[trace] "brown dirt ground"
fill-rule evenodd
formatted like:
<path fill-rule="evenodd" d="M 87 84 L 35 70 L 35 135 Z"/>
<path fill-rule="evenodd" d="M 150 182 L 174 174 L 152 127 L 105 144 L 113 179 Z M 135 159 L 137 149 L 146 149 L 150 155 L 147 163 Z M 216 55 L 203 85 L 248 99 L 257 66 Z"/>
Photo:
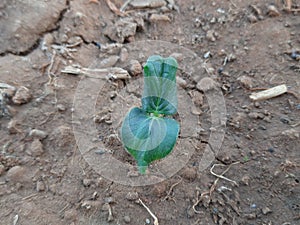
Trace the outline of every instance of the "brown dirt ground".
<path fill-rule="evenodd" d="M 31 225 L 90 224 L 154 224 L 154 219 L 138 201 L 139 197 L 158 218 L 160 225 L 227 224 L 295 225 L 300 223 L 300 62 L 300 1 L 251 0 L 201 1 L 196 0 L 180 1 L 163 0 L 147 1 L 152 7 L 138 9 L 129 4 L 124 15 L 110 10 L 107 3 L 113 3 L 118 10 L 125 1 L 119 0 L 81 0 L 37 1 L 5 0 L 0 2 L 0 82 L 16 87 L 20 92 L 15 94 L 13 89 L 0 88 L 3 99 L 0 103 L 0 224 Z M 151 48 L 147 45 L 138 50 L 136 57 L 119 57 L 121 49 L 105 49 L 110 43 L 133 43 L 145 40 L 162 40 L 190 49 L 200 57 L 202 65 L 194 65 L 200 73 L 213 78 L 219 85 L 225 97 L 227 113 L 227 128 L 221 149 L 210 166 L 223 164 L 214 168 L 215 172 L 220 174 L 228 168 L 224 176 L 236 182 L 218 179 L 208 169 L 198 172 L 199 162 L 209 137 L 210 119 L 209 108 L 205 95 L 195 87 L 198 79 L 182 72 L 177 75 L 186 80 L 186 88 L 179 90 L 179 96 L 191 96 L 191 101 L 197 108 L 200 133 L 193 143 L 196 148 L 194 155 L 177 174 L 159 184 L 137 187 L 122 185 L 102 177 L 90 167 L 78 150 L 72 130 L 73 99 L 80 77 L 61 73 L 61 69 L 68 65 L 78 65 L 91 68 L 118 65 L 128 70 L 131 58 L 142 64 Z M 118 126 L 117 118 L 124 114 L 127 109 L 117 110 L 119 116 L 104 108 L 113 107 L 117 109 L 122 98 L 128 98 L 129 105 L 139 101 L 141 86 L 138 75 L 129 79 L 112 81 L 103 88 L 105 95 L 98 99 L 96 107 L 99 119 L 97 124 L 98 138 L 116 151 L 111 154 L 126 163 L 135 163 L 123 149 L 117 137 L 112 135 Z M 288 86 L 289 92 L 278 97 L 259 102 L 252 102 L 249 98 L 250 93 L 261 88 L 269 88 L 283 83 Z M 34 128 L 48 133 L 47 137 L 28 135 Z M 189 102 L 179 102 L 189 111 Z M 210 51 L 210 57 L 204 60 L 204 54 Z M 189 67 L 182 58 L 181 67 Z M 163 54 L 171 54 L 162 48 Z M 229 60 L 223 65 L 225 57 Z"/>

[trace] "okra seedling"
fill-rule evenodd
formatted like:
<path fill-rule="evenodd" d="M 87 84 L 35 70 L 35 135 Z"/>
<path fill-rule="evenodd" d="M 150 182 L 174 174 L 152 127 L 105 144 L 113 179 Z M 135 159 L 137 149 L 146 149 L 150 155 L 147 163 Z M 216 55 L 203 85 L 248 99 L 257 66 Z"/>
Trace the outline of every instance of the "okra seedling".
<path fill-rule="evenodd" d="M 126 115 L 121 128 L 121 139 L 125 148 L 136 160 L 140 173 L 144 174 L 149 164 L 154 161 L 166 157 L 172 150 L 178 137 L 180 127 L 178 122 L 171 117 L 173 115 L 177 113 L 177 98 L 176 73 L 178 65 L 175 59 L 171 57 L 166 58 L 156 55 L 149 57 L 144 67 L 144 88 L 141 101 L 142 103 L 142 108 L 134 107 Z"/>

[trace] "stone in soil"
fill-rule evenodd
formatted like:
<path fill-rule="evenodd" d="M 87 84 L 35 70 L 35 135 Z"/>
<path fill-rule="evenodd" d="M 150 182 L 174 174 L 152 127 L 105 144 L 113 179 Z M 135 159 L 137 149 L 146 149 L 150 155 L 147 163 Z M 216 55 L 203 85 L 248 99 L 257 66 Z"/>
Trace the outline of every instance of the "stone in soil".
<path fill-rule="evenodd" d="M 248 175 L 244 175 L 241 180 L 243 184 L 248 186 L 249 185 L 250 177 Z"/>
<path fill-rule="evenodd" d="M 140 75 L 138 74 L 142 74 L 142 67 L 140 63 L 136 60 L 131 60 L 129 64 L 129 71 L 130 75 L 135 76 Z"/>
<path fill-rule="evenodd" d="M 56 147 L 61 149 L 59 150 L 66 150 L 73 146 L 71 146 L 70 143 L 74 143 L 74 135 L 71 128 L 63 125 L 58 127 L 51 133 L 50 138 L 52 142 L 53 140 L 55 148 Z M 63 148 L 64 147 L 66 148 Z"/>
<path fill-rule="evenodd" d="M 128 58 L 129 54 L 127 49 L 126 48 L 122 48 L 120 51 L 120 56 L 119 54 L 120 58 L 121 63 L 122 62 L 126 62 Z"/>
<path fill-rule="evenodd" d="M 162 183 L 159 183 L 153 186 L 152 191 L 153 194 L 158 197 L 163 197 L 165 194 L 166 196 L 167 186 L 165 182 L 160 182 Z"/>
<path fill-rule="evenodd" d="M 115 25 L 108 25 L 106 29 L 104 30 L 104 34 L 110 38 L 110 39 L 115 41 L 119 43 L 124 43 L 124 42 L 126 39 L 127 38 L 135 35 L 137 30 L 137 23 L 131 18 L 124 18 L 126 19 L 121 19 L 116 22 Z"/>
<path fill-rule="evenodd" d="M 44 152 L 43 145 L 39 139 L 34 139 L 34 140 L 31 144 L 29 149 L 26 152 L 30 155 L 36 157 L 41 156 L 43 153 Z"/>
<path fill-rule="evenodd" d="M 215 42 L 216 40 L 214 33 L 214 31 L 212 30 L 208 30 L 206 36 L 207 39 L 212 42 Z"/>
<path fill-rule="evenodd" d="M 254 14 L 249 14 L 251 15 L 247 15 L 249 16 L 247 17 L 250 23 L 255 23 L 259 20 L 258 19 Z"/>
<path fill-rule="evenodd" d="M 39 138 L 37 139 L 41 140 L 45 139 L 48 135 L 48 133 L 44 131 L 38 129 L 34 129 L 30 131 L 29 136 L 36 138 Z"/>
<path fill-rule="evenodd" d="M 126 196 L 126 199 L 130 201 L 134 201 L 138 199 L 139 197 L 138 193 L 136 192 L 128 192 Z"/>
<path fill-rule="evenodd" d="M 110 56 L 101 61 L 98 66 L 100 67 L 98 68 L 103 68 L 112 67 L 116 64 L 120 57 L 115 55 L 111 56 Z"/>
<path fill-rule="evenodd" d="M 132 0 L 134 1 L 130 1 L 130 5 L 134 8 L 138 9 L 145 8 L 156 8 L 161 7 L 166 5 L 166 1 L 162 0 Z"/>
<path fill-rule="evenodd" d="M 183 88 L 186 88 L 187 87 L 187 83 L 186 80 L 185 80 L 182 78 L 178 76 L 176 76 L 176 80 L 177 84 Z"/>
<path fill-rule="evenodd" d="M 32 99 L 32 95 L 29 89 L 23 86 L 19 88 L 18 88 L 13 98 L 12 99 L 13 103 L 19 105 L 27 103 Z"/>
<path fill-rule="evenodd" d="M 77 211 L 74 209 L 69 209 L 67 210 L 66 210 L 64 214 L 64 218 L 69 221 L 75 221 L 77 218 Z"/>
<path fill-rule="evenodd" d="M 171 19 L 166 15 L 156 14 L 152 14 L 149 19 L 149 21 L 153 23 L 161 21 L 167 22 L 171 22 Z"/>
<path fill-rule="evenodd" d="M 28 171 L 25 167 L 21 166 L 15 166 L 11 168 L 10 168 L 7 173 L 6 176 L 7 180 L 16 183 L 22 183 L 29 182 L 31 179 L 31 177 Z"/>
<path fill-rule="evenodd" d="M 37 181 L 36 185 L 36 189 L 38 192 L 45 191 L 46 187 L 45 189 L 45 185 L 43 181 Z"/>
<path fill-rule="evenodd" d="M 244 87 L 245 87 L 249 89 L 253 87 L 253 82 L 251 78 L 247 76 L 242 76 L 237 79 Z"/>
<path fill-rule="evenodd" d="M 188 167 L 190 168 L 185 168 L 182 172 L 182 177 L 186 179 L 191 181 L 195 180 L 195 179 L 197 176 L 197 172 L 196 168 Z"/>
<path fill-rule="evenodd" d="M 202 93 L 198 91 L 194 90 L 192 91 L 190 91 L 189 94 L 191 96 L 192 100 L 196 107 L 197 106 L 201 106 L 203 105 L 203 101 L 204 97 Z"/>
<path fill-rule="evenodd" d="M 0 165 L 0 177 L 5 171 L 5 166 L 1 164 Z"/>
<path fill-rule="evenodd" d="M 55 107 L 59 110 L 58 111 L 62 112 L 66 111 L 66 107 L 62 104 L 59 104 Z"/>
<path fill-rule="evenodd" d="M 206 92 L 206 91 L 213 90 L 217 89 L 218 85 L 215 81 L 210 78 L 206 77 L 202 79 L 197 83 L 196 88 L 201 91 Z"/>
<path fill-rule="evenodd" d="M 275 17 L 280 16 L 280 13 L 277 8 L 273 5 L 269 5 L 268 7 L 268 11 L 267 14 L 271 17 Z"/>
<path fill-rule="evenodd" d="M 13 120 L 10 120 L 7 126 L 7 127 L 9 134 L 14 134 L 18 133 L 18 129 L 16 127 L 17 121 L 12 119 Z"/>
<path fill-rule="evenodd" d="M 262 208 L 262 212 L 265 216 L 266 215 L 272 212 L 273 211 L 269 208 L 267 207 L 263 207 L 265 208 Z"/>
<path fill-rule="evenodd" d="M 129 224 L 131 221 L 130 217 L 127 215 L 125 215 L 124 218 L 124 222 Z"/>

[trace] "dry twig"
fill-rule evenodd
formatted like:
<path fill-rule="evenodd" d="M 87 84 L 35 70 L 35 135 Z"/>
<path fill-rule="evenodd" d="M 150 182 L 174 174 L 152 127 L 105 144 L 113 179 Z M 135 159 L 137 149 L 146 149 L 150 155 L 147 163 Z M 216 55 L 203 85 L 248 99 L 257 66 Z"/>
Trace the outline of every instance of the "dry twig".
<path fill-rule="evenodd" d="M 125 10 L 128 5 L 132 0 L 127 0 L 122 6 L 120 9 L 121 12 L 125 12 Z"/>
<path fill-rule="evenodd" d="M 13 225 L 16 225 L 19 219 L 19 216 L 17 215 L 14 216 Z"/>
<path fill-rule="evenodd" d="M 199 198 L 199 191 L 197 194 L 197 199 L 195 203 L 194 203 L 192 207 L 195 213 L 200 214 L 198 213 L 202 213 L 194 208 L 202 201 L 204 196 L 209 194 L 210 198 L 211 198 L 212 193 L 215 189 L 218 181 L 220 180 L 218 179 L 224 179 L 228 181 L 232 182 L 236 185 L 237 185 L 236 181 L 234 181 L 230 179 L 223 176 L 231 167 L 231 166 L 239 163 L 240 162 L 235 162 L 231 164 L 230 164 L 227 169 L 220 174 L 221 175 L 216 174 L 212 171 L 215 166 L 217 165 L 222 166 L 226 166 L 222 164 L 214 164 L 210 170 L 210 171 L 213 175 L 217 177 L 217 179 L 213 182 L 215 183 L 211 186 L 210 190 L 202 193 L 201 194 Z"/>
<path fill-rule="evenodd" d="M 120 16 L 124 16 L 124 13 L 118 9 L 114 3 L 112 2 L 110 1 L 112 0 L 105 0 L 107 4 L 111 11 L 115 13 L 116 15 Z"/>
<path fill-rule="evenodd" d="M 48 84 L 50 84 L 48 85 L 52 84 L 54 74 L 52 73 L 51 72 L 52 69 L 54 64 L 56 53 L 56 52 L 54 49 L 53 52 L 50 63 L 47 70 L 47 74 L 49 78 Z"/>
<path fill-rule="evenodd" d="M 167 194 L 164 199 L 165 200 L 171 199 L 176 203 L 174 199 L 174 198 L 171 197 L 171 194 L 175 186 L 176 186 L 180 183 L 182 182 L 182 178 L 180 178 L 180 180 L 172 185 L 167 193 Z"/>
<path fill-rule="evenodd" d="M 143 202 L 139 197 L 139 201 L 142 205 L 148 212 L 154 220 L 154 225 L 159 225 L 159 223 L 158 219 L 151 211 Z"/>
<path fill-rule="evenodd" d="M 30 195 L 22 198 L 23 202 L 25 200 L 27 200 L 34 197 L 38 195 L 38 193 L 36 193 L 31 195 Z"/>
<path fill-rule="evenodd" d="M 237 182 L 230 179 L 224 176 L 223 175 L 230 169 L 232 165 L 237 164 L 240 162 L 236 162 L 231 164 L 230 164 L 226 170 L 221 174 L 219 175 L 213 172 L 213 170 L 215 166 L 226 166 L 222 164 L 214 164 L 210 170 L 211 174 L 212 174 L 217 177 L 221 179 L 223 179 L 230 182 L 235 183 L 233 184 L 237 185 Z M 216 181 L 215 182 L 216 184 Z"/>
<path fill-rule="evenodd" d="M 130 78 L 130 77 L 129 73 L 125 70 L 121 68 L 117 67 L 104 68 L 98 69 L 80 68 L 72 66 L 68 66 L 61 70 L 62 74 L 63 73 L 75 75 L 84 75 L 88 77 L 99 79 L 110 79 L 114 80 L 121 79 L 126 79 Z"/>
<path fill-rule="evenodd" d="M 253 92 L 250 96 L 250 99 L 255 101 L 266 100 L 271 98 L 276 97 L 283 94 L 287 92 L 287 87 L 284 83 L 283 85 L 279 85 L 268 89 L 260 92 L 254 93 Z"/>

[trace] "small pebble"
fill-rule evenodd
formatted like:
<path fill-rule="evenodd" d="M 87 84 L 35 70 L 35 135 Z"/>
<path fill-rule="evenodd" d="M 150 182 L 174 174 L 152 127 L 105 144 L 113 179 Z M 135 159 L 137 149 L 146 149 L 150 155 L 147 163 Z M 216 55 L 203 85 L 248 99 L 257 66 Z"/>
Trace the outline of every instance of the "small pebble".
<path fill-rule="evenodd" d="M 256 5 L 252 4 L 251 6 L 250 4 L 250 7 L 255 14 L 261 19 L 262 19 L 262 10 Z"/>
<path fill-rule="evenodd" d="M 200 109 L 193 105 L 192 107 L 191 105 L 191 113 L 194 115 L 201 115 L 202 113 L 202 111 Z"/>
<path fill-rule="evenodd" d="M 130 223 L 131 221 L 130 217 L 126 215 L 124 217 L 124 222 L 126 223 Z"/>
<path fill-rule="evenodd" d="M 210 51 L 209 51 L 207 52 L 202 56 L 206 59 L 209 58 L 211 55 Z"/>
<path fill-rule="evenodd" d="M 120 57 L 118 56 L 115 55 L 111 56 L 107 58 L 106 58 L 100 62 L 98 66 L 99 66 L 99 68 L 113 67 L 116 64 Z"/>
<path fill-rule="evenodd" d="M 296 60 L 300 60 L 300 54 L 299 54 L 295 51 L 293 50 L 291 54 L 291 58 Z"/>
<path fill-rule="evenodd" d="M 217 72 L 220 74 L 222 74 L 224 70 L 223 66 L 222 68 L 221 66 L 220 68 L 218 68 Z"/>
<path fill-rule="evenodd" d="M 68 209 L 70 210 L 66 210 L 64 214 L 64 218 L 69 221 L 75 221 L 77 218 L 77 214 L 78 216 L 76 209 Z"/>
<path fill-rule="evenodd" d="M 195 216 L 195 212 L 193 208 L 192 207 L 187 210 L 187 214 L 188 218 L 193 218 Z"/>
<path fill-rule="evenodd" d="M 244 175 L 241 180 L 243 184 L 247 185 L 248 186 L 249 185 L 250 177 L 248 175 Z"/>
<path fill-rule="evenodd" d="M 16 122 L 17 124 L 16 120 L 10 120 L 10 121 L 7 126 L 7 127 L 9 134 L 15 134 L 19 131 L 18 130 L 16 127 Z"/>
<path fill-rule="evenodd" d="M 91 185 L 92 181 L 93 180 L 89 179 L 86 178 L 82 180 L 82 182 L 85 187 L 89 187 Z"/>
<path fill-rule="evenodd" d="M 153 186 L 152 193 L 154 195 L 157 197 L 161 197 L 165 195 L 166 195 L 167 187 L 166 183 L 164 182 L 160 182 L 162 183 L 159 183 Z"/>
<path fill-rule="evenodd" d="M 208 30 L 206 36 L 207 40 L 208 40 L 212 42 L 216 41 L 215 34 L 214 36 L 214 31 L 212 30 Z"/>
<path fill-rule="evenodd" d="M 216 89 L 218 85 L 217 84 L 214 80 L 208 77 L 204 77 L 206 78 L 203 78 L 197 83 L 196 88 L 201 91 L 205 92 L 211 90 Z"/>
<path fill-rule="evenodd" d="M 0 177 L 5 171 L 5 166 L 1 164 L 0 165 Z"/>
<path fill-rule="evenodd" d="M 245 214 L 245 217 L 248 219 L 256 219 L 256 214 L 255 213 L 251 213 L 249 214 Z"/>
<path fill-rule="evenodd" d="M 191 167 L 187 168 L 185 168 L 182 172 L 182 177 L 186 179 L 191 181 L 195 180 L 195 179 L 197 176 L 197 170 L 195 168 Z"/>
<path fill-rule="evenodd" d="M 145 222 L 147 223 L 145 224 L 150 224 L 151 223 L 150 219 L 146 218 Z"/>
<path fill-rule="evenodd" d="M 150 22 L 156 22 L 160 21 L 171 22 L 171 20 L 167 15 L 159 14 L 152 14 L 149 19 Z"/>
<path fill-rule="evenodd" d="M 251 118 L 254 119 L 263 119 L 265 117 L 263 113 L 255 112 L 251 112 L 247 115 Z"/>
<path fill-rule="evenodd" d="M 268 11 L 267 14 L 271 17 L 276 17 L 280 15 L 280 13 L 277 8 L 273 5 L 269 5 L 268 7 Z"/>
<path fill-rule="evenodd" d="M 136 192 L 128 192 L 125 198 L 130 201 L 134 201 L 138 199 L 139 197 L 138 193 Z"/>
<path fill-rule="evenodd" d="M 15 95 L 16 89 L 15 87 L 11 86 L 9 86 L 9 87 L 5 89 L 2 91 L 2 95 L 7 98 L 11 98 Z"/>
<path fill-rule="evenodd" d="M 295 129 L 291 128 L 291 129 L 286 130 L 282 132 L 282 135 L 288 136 L 290 139 L 299 139 L 300 137 L 300 131 L 299 131 Z"/>
<path fill-rule="evenodd" d="M 44 131 L 36 129 L 34 129 L 30 131 L 29 136 L 36 138 L 39 138 L 37 139 L 41 140 L 45 139 L 48 135 L 48 133 Z"/>
<path fill-rule="evenodd" d="M 250 23 L 256 23 L 258 21 L 257 17 L 253 14 L 249 14 L 251 15 L 247 15 L 249 16 L 247 17 Z"/>
<path fill-rule="evenodd" d="M 265 215 L 271 213 L 272 211 L 270 208 L 266 207 L 265 206 L 262 210 L 262 213 Z"/>
<path fill-rule="evenodd" d="M 149 0 L 132 0 L 131 2 L 130 0 L 130 5 L 134 8 L 138 9 L 147 8 L 158 8 L 166 5 L 166 1 L 162 0 L 155 0 L 157 1 Z"/>
<path fill-rule="evenodd" d="M 120 61 L 123 62 L 127 61 L 129 54 L 127 49 L 126 48 L 122 48 L 120 52 Z"/>
<path fill-rule="evenodd" d="M 183 88 L 186 88 L 187 86 L 187 82 L 182 78 L 178 76 L 176 76 L 176 80 L 177 84 Z"/>
<path fill-rule="evenodd" d="M 45 191 L 45 185 L 43 181 L 37 181 L 36 188 L 36 189 L 38 192 Z"/>
<path fill-rule="evenodd" d="M 249 89 L 253 87 L 253 82 L 251 78 L 247 76 L 242 76 L 237 79 L 244 87 L 245 87 Z"/>
<path fill-rule="evenodd" d="M 129 71 L 127 71 L 131 74 L 129 75 L 136 76 L 140 74 L 142 74 L 142 67 L 140 63 L 138 62 L 140 61 L 135 60 L 131 60 L 130 62 Z"/>
<path fill-rule="evenodd" d="M 7 175 L 6 173 L 7 180 L 11 181 L 15 183 L 21 183 L 26 182 L 31 180 L 31 178 L 26 168 L 22 166 L 14 166 L 8 170 Z"/>
<path fill-rule="evenodd" d="M 43 154 L 43 153 L 44 152 L 43 145 L 39 139 L 34 139 L 34 140 L 31 144 L 29 149 L 25 152 L 32 156 L 37 157 Z"/>
<path fill-rule="evenodd" d="M 291 122 L 289 118 L 285 116 L 282 116 L 280 119 L 281 122 L 285 124 L 290 124 L 290 122 Z"/>
<path fill-rule="evenodd" d="M 254 102 L 254 106 L 257 108 L 261 108 L 261 106 L 259 102 Z"/>
<path fill-rule="evenodd" d="M 111 197 L 108 197 L 104 198 L 104 202 L 110 204 L 108 203 L 113 203 L 114 201 L 113 197 L 109 196 Z"/>
<path fill-rule="evenodd" d="M 268 150 L 270 153 L 274 153 L 274 151 L 275 151 L 273 147 L 269 147 Z"/>
<path fill-rule="evenodd" d="M 62 104 L 58 104 L 56 107 L 58 110 L 59 111 L 61 112 L 66 111 L 66 107 Z"/>
<path fill-rule="evenodd" d="M 19 88 L 18 89 L 15 94 L 13 98 L 12 99 L 13 103 L 19 105 L 27 103 L 31 100 L 32 96 L 32 95 L 29 89 L 23 86 Z"/>

